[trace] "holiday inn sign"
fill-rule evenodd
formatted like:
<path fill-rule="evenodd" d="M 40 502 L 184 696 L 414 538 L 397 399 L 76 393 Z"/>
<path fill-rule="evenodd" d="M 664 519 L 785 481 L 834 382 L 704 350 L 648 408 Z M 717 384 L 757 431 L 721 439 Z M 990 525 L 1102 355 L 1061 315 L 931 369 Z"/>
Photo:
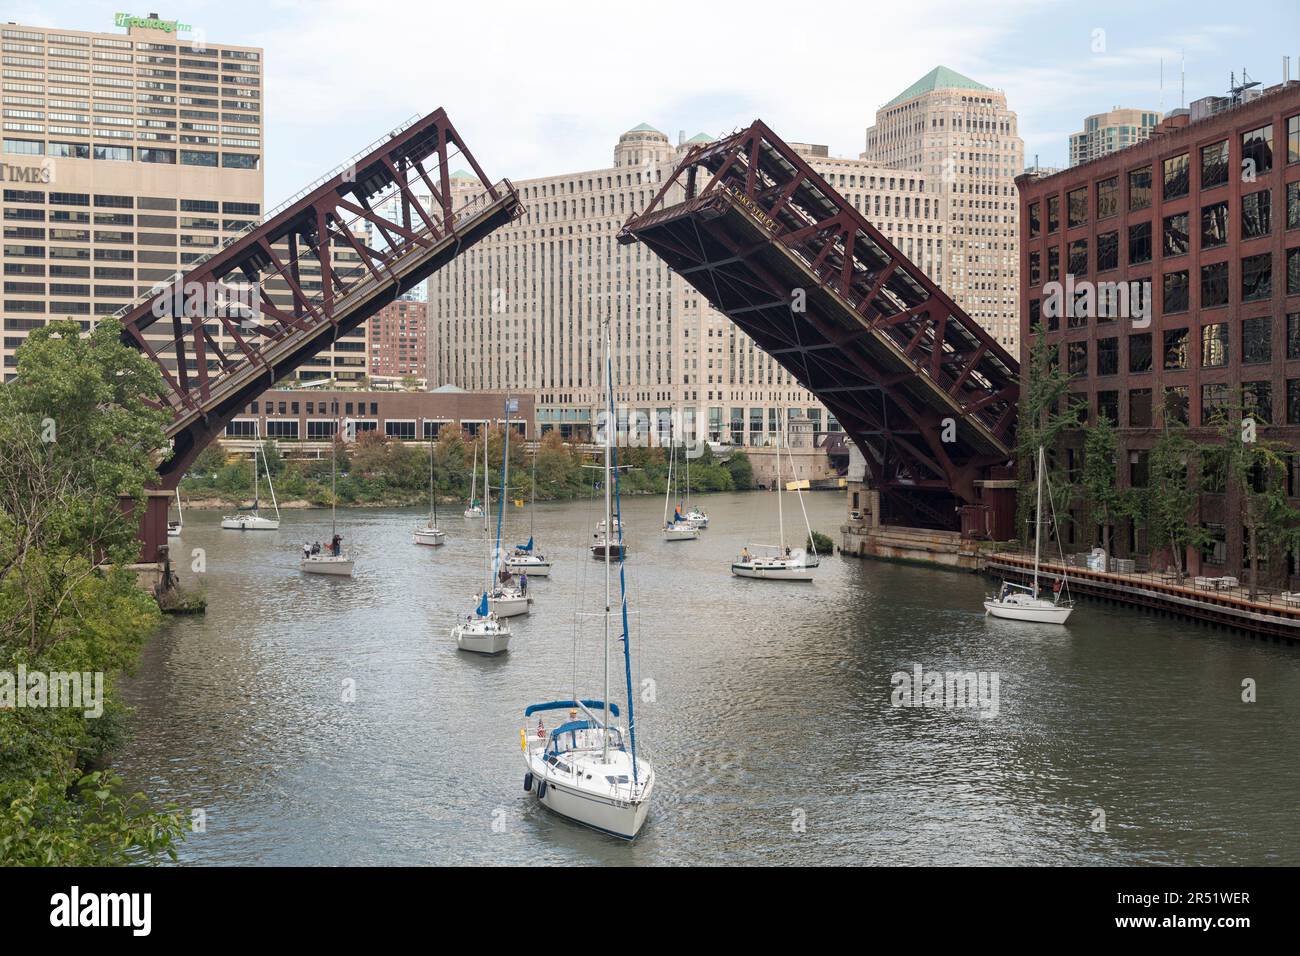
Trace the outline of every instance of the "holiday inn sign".
<path fill-rule="evenodd" d="M 169 21 L 160 19 L 155 16 L 145 17 L 139 17 L 125 13 L 116 13 L 114 21 L 116 26 L 128 28 L 135 27 L 158 30 L 170 33 L 191 32 L 192 26 L 173 20 Z"/>

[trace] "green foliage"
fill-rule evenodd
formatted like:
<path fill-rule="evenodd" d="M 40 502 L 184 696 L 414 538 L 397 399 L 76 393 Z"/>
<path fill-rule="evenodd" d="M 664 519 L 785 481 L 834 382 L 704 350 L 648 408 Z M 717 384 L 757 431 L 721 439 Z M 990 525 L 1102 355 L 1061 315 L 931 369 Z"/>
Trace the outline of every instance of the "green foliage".
<path fill-rule="evenodd" d="M 1100 546 L 1110 555 L 1112 548 L 1109 531 L 1113 525 L 1126 518 L 1136 517 L 1142 504 L 1136 489 L 1119 488 L 1116 476 L 1118 455 L 1116 430 L 1109 420 L 1103 417 L 1086 430 L 1084 440 L 1084 458 L 1080 485 L 1090 522 L 1103 528 L 1104 538 Z"/>
<path fill-rule="evenodd" d="M 1208 535 L 1196 519 L 1201 487 L 1192 467 L 1197 457 L 1197 445 L 1188 437 L 1186 426 L 1166 420 L 1162 433 L 1148 453 L 1148 485 L 1144 492 L 1141 512 L 1146 521 L 1149 542 L 1168 543 L 1178 574 L 1184 573 L 1184 556 L 1188 547 L 1201 548 L 1208 540 Z"/>
<path fill-rule="evenodd" d="M 811 553 L 815 550 L 818 555 L 826 555 L 833 554 L 834 550 L 833 538 L 823 533 L 813 530 L 805 543 L 805 550 Z"/>
<path fill-rule="evenodd" d="M 1051 453 L 1060 438 L 1067 430 L 1078 427 L 1080 420 L 1080 406 L 1067 404 L 1069 376 L 1060 366 L 1058 346 L 1048 341 L 1040 324 L 1031 333 L 1028 381 L 1021 397 L 1017 431 L 1017 524 L 1023 540 L 1027 539 L 1036 482 L 1035 466 L 1038 448 L 1042 446 Z M 1058 494 L 1064 492 L 1064 501 L 1074 497 L 1067 477 L 1055 468 L 1050 475 Z"/>
<path fill-rule="evenodd" d="M 135 520 L 120 509 L 119 496 L 134 499 L 139 508 L 165 444 L 162 428 L 168 414 L 145 403 L 163 397 L 162 376 L 141 354 L 120 345 L 121 325 L 106 319 L 87 337 L 76 322 L 57 322 L 33 332 L 18 352 L 18 377 L 0 391 L 0 670 L 102 672 L 105 714 L 87 718 L 85 708 L 47 707 L 0 709 L 0 864 L 107 864 L 168 853 L 181 832 L 176 814 L 150 812 L 142 796 L 120 796 L 116 778 L 84 770 L 102 757 L 120 738 L 121 711 L 112 700 L 114 676 L 135 664 L 144 640 L 160 619 L 157 606 L 125 567 L 139 555 Z"/>

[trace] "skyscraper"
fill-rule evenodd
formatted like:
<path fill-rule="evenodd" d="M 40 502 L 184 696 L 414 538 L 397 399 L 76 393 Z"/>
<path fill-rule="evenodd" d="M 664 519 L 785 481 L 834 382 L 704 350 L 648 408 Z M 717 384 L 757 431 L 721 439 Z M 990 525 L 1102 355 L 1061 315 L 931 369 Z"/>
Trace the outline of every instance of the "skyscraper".
<path fill-rule="evenodd" d="M 1 212 L 4 220 L 3 377 L 15 375 L 15 352 L 30 330 L 69 316 L 88 328 L 97 317 L 114 313 L 158 282 L 186 269 L 263 215 L 263 52 L 258 48 L 209 43 L 178 36 L 190 30 L 184 23 L 118 15 L 122 33 L 99 33 L 7 24 L 0 31 L 3 42 L 4 129 Z"/>
<path fill-rule="evenodd" d="M 1018 201 L 1014 179 L 1022 170 L 1024 145 L 1018 134 L 1016 114 L 1008 108 L 1004 94 L 940 65 L 877 110 L 875 125 L 866 128 L 864 159 L 875 164 L 923 173 L 930 196 L 938 201 L 946 240 L 939 285 L 1012 354 L 1018 354 Z"/>
<path fill-rule="evenodd" d="M 1070 166 L 1075 166 L 1136 144 L 1149 138 L 1153 129 L 1160 123 L 1161 114 L 1155 111 L 1117 107 L 1110 111 L 1085 118 L 1083 131 L 1070 135 Z"/>

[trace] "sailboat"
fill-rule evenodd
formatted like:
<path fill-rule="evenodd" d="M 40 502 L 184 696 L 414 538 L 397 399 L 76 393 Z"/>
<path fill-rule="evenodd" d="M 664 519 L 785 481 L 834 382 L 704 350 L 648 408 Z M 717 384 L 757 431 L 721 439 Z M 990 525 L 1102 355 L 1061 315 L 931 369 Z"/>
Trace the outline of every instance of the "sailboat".
<path fill-rule="evenodd" d="M 813 571 L 820 565 L 814 544 L 811 556 L 802 548 L 790 548 L 785 542 L 781 473 L 781 433 L 777 432 L 776 478 L 780 541 L 778 546 L 747 544 L 731 565 L 732 575 L 747 578 L 798 581 L 808 582 L 814 579 Z M 812 535 L 801 493 L 804 483 L 796 480 L 791 483 L 798 498 L 810 543 Z M 791 472 L 793 477 L 794 469 L 793 457 L 791 453 Z"/>
<path fill-rule="evenodd" d="M 508 475 L 510 440 L 510 422 L 511 400 L 507 399 L 505 429 L 503 433 L 503 455 L 495 546 L 492 551 L 492 565 L 493 579 L 489 595 L 489 603 L 492 611 L 501 619 L 529 613 L 532 599 L 515 583 L 502 553 L 502 540 L 506 505 L 508 500 Z M 485 480 L 485 505 L 488 500 L 489 489 Z M 487 474 L 486 445 L 485 440 L 485 479 Z"/>
<path fill-rule="evenodd" d="M 1033 582 L 1031 586 L 1004 581 L 997 596 L 984 600 L 985 613 L 998 618 L 1042 623 L 1065 624 L 1073 609 L 1073 602 L 1068 596 L 1068 582 L 1063 569 L 1061 579 L 1057 582 L 1052 599 L 1039 598 L 1039 580 L 1044 481 L 1046 481 L 1044 448 L 1039 446 L 1037 458 L 1037 505 L 1035 519 L 1035 548 Z M 1049 505 L 1051 496 L 1049 483 Z"/>
<path fill-rule="evenodd" d="M 437 507 L 434 477 L 434 443 L 431 436 L 429 444 L 430 468 L 429 476 L 430 514 L 427 523 L 422 527 L 418 527 L 413 533 L 413 539 L 415 544 L 434 546 L 440 546 L 444 544 L 446 533 L 437 527 Z"/>
<path fill-rule="evenodd" d="M 525 727 L 520 734 L 526 770 L 523 785 L 548 809 L 578 823 L 627 840 L 635 839 L 648 815 L 655 777 L 653 768 L 645 758 L 638 759 L 633 695 L 628 607 L 623 564 L 619 562 L 620 607 L 614 612 L 611 591 L 612 548 L 605 548 L 605 605 L 603 619 L 604 699 L 580 699 L 575 686 L 572 699 L 530 704 L 524 711 Z M 614 527 L 614 515 L 618 512 L 616 470 L 612 461 L 613 425 L 612 357 L 606 328 L 605 359 L 610 419 L 604 449 L 605 527 Z M 615 612 L 621 629 L 626 682 L 627 730 L 612 722 L 621 715 L 618 705 L 610 701 L 610 637 Z M 527 719 L 542 713 L 567 710 L 570 718 L 548 733 L 540 717 L 535 737 L 528 736 Z"/>
<path fill-rule="evenodd" d="M 338 434 L 338 420 L 335 418 L 335 434 L 331 446 L 331 537 L 329 545 L 321 551 L 311 551 L 304 546 L 304 553 L 300 562 L 300 569 L 306 573 L 324 574 L 349 577 L 353 575 L 354 563 L 350 555 L 342 550 L 342 537 L 337 533 L 336 512 L 336 483 L 337 469 L 336 465 Z"/>
<path fill-rule="evenodd" d="M 690 458 L 684 449 L 684 457 L 686 461 L 686 481 L 685 498 L 682 510 L 684 519 L 694 527 L 700 529 L 708 528 L 709 520 L 708 514 L 701 509 L 692 507 L 690 503 Z"/>
<path fill-rule="evenodd" d="M 179 487 L 175 491 L 175 495 L 177 511 L 177 520 L 173 521 L 169 520 L 167 526 L 167 537 L 180 537 L 183 527 L 183 514 L 179 492 Z"/>
<path fill-rule="evenodd" d="M 475 497 L 477 493 L 477 469 L 478 465 L 477 448 L 475 448 L 473 463 L 474 470 L 471 481 L 470 496 L 466 508 L 463 513 L 463 517 L 467 519 L 485 519 L 485 512 L 482 503 Z M 484 435 L 485 455 L 486 457 L 486 431 Z"/>
<path fill-rule="evenodd" d="M 532 490 L 529 515 L 530 519 L 530 536 L 526 545 L 517 545 L 506 560 L 506 568 L 512 572 L 521 572 L 531 576 L 544 577 L 549 576 L 552 563 L 535 545 L 536 473 L 537 454 L 535 450 L 532 463 Z"/>
<path fill-rule="evenodd" d="M 278 530 L 280 522 L 280 515 L 268 465 L 265 460 L 265 454 L 255 422 L 255 442 L 253 457 L 253 504 L 246 508 L 241 506 L 236 515 L 223 516 L 220 528 L 230 530 Z M 274 520 L 260 515 L 259 460 L 259 452 L 266 469 L 266 480 L 271 493 L 275 516 Z"/>
<path fill-rule="evenodd" d="M 664 524 L 661 530 L 661 538 L 667 542 L 698 540 L 700 531 L 684 517 L 680 507 L 674 507 L 671 521 L 667 515 L 674 489 L 676 448 L 670 428 L 669 438 L 670 450 L 666 487 L 664 510 Z"/>
<path fill-rule="evenodd" d="M 489 559 L 491 554 L 491 543 L 486 516 L 486 507 L 490 490 L 487 484 L 487 436 L 485 431 L 484 438 L 484 517 L 483 524 L 484 546 L 484 565 L 487 570 L 486 588 L 480 593 L 474 612 L 452 627 L 451 634 L 459 650 L 490 655 L 502 653 L 508 650 L 511 632 L 508 622 L 502 620 L 490 605 L 489 595 L 495 586 L 495 563 Z M 475 490 L 472 486 L 471 496 Z"/>

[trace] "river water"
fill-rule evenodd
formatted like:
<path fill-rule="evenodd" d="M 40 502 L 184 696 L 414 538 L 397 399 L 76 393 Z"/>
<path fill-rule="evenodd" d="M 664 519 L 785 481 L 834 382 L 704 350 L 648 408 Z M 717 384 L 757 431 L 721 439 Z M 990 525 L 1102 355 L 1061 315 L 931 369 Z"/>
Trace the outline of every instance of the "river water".
<path fill-rule="evenodd" d="M 713 522 L 696 543 L 657 540 L 663 500 L 626 501 L 638 739 L 658 774 L 650 820 L 633 845 L 584 830 L 542 809 L 523 789 L 519 734 L 526 704 L 570 696 L 576 672 L 581 695 L 601 695 L 599 618 L 604 568 L 584 550 L 597 515 L 589 502 L 537 505 L 536 538 L 557 562 L 550 580 L 532 579 L 533 613 L 515 620 L 510 654 L 493 660 L 457 652 L 448 630 L 471 606 L 485 574 L 483 531 L 452 508 L 447 545 L 430 549 L 410 542 L 419 509 L 340 511 L 338 523 L 359 564 L 354 580 L 303 576 L 296 564 L 302 541 L 328 538 L 328 512 L 285 511 L 280 532 L 224 532 L 217 513 L 190 512 L 172 552 L 189 564 L 198 548 L 206 569 L 182 578 L 207 590 L 207 615 L 169 620 L 124 688 L 134 734 L 114 762 L 131 785 L 203 815 L 206 831 L 189 834 L 180 859 L 197 864 L 861 863 L 866 864 L 1300 864 L 1300 652 L 1202 627 L 1085 601 L 1066 629 L 986 619 L 980 601 L 990 581 L 970 575 L 831 556 L 812 585 L 732 579 L 727 563 L 745 541 L 775 541 L 775 498 L 754 493 L 702 496 Z M 925 671 L 984 672 L 983 707 L 894 707 L 895 674 L 919 667 Z M 805 495 L 813 528 L 833 534 L 845 510 L 840 494 Z M 510 509 L 508 538 L 527 540 L 529 509 Z M 802 518 L 787 495 L 787 527 L 802 540 Z M 623 701 L 621 658 L 614 661 L 614 700 Z M 1256 682 L 1257 703 L 1241 701 L 1245 679 Z"/>

